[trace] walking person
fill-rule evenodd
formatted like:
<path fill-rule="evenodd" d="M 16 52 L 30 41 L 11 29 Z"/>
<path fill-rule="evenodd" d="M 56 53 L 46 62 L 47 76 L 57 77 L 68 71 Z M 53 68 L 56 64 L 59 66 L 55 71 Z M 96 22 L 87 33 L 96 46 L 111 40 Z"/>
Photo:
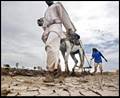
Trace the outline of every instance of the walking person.
<path fill-rule="evenodd" d="M 69 17 L 66 11 L 63 6 L 60 2 L 54 3 L 52 2 L 54 1 L 45 1 L 48 6 L 48 7 L 45 13 L 44 17 L 43 30 L 44 28 L 43 38 L 43 40 L 45 35 L 45 41 L 44 39 L 45 44 L 45 48 L 47 55 L 47 67 L 48 73 L 44 81 L 45 82 L 53 82 L 54 80 L 54 73 L 59 69 L 60 65 L 59 62 L 60 64 L 59 53 L 60 43 L 60 39 L 65 37 L 65 36 L 62 29 L 62 24 L 63 24 L 66 30 L 66 32 L 68 31 L 72 33 L 74 33 L 76 30 Z"/>
<path fill-rule="evenodd" d="M 107 60 L 100 51 L 99 51 L 95 48 L 93 48 L 92 51 L 92 55 L 91 62 L 93 58 L 94 60 L 94 70 L 93 74 L 95 74 L 97 71 L 97 67 L 99 66 L 100 71 L 101 75 L 103 71 L 102 64 L 102 59 L 103 57 L 104 59 L 107 63 Z M 101 57 L 102 57 L 102 58 L 101 58 Z"/>

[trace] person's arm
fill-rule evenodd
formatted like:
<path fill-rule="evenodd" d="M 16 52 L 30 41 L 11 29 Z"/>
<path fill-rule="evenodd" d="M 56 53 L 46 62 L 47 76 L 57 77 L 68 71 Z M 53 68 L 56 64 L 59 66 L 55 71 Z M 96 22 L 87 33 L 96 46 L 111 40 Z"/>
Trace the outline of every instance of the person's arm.
<path fill-rule="evenodd" d="M 90 60 L 94 59 L 94 56 L 92 52 L 92 56 Z"/>
<path fill-rule="evenodd" d="M 107 59 L 103 56 L 101 52 L 100 51 L 100 54 L 104 59 L 107 63 Z"/>
<path fill-rule="evenodd" d="M 70 32 L 73 33 L 77 30 L 76 29 L 71 20 L 70 19 L 70 18 L 67 12 L 63 6 L 62 3 L 58 2 L 57 4 L 58 4 L 56 8 L 57 8 L 57 10 L 59 17 L 61 20 L 66 30 L 66 32 Z"/>
<path fill-rule="evenodd" d="M 90 60 L 92 61 L 94 58 L 92 56 Z"/>

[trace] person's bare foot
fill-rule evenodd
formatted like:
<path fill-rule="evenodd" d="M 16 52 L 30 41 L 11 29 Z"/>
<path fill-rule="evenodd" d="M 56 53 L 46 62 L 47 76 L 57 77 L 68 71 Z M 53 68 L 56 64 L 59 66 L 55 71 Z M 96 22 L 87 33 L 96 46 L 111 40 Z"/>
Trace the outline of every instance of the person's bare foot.
<path fill-rule="evenodd" d="M 54 82 L 54 78 L 53 73 L 49 72 L 48 72 L 44 80 L 42 81 L 45 82 Z"/>

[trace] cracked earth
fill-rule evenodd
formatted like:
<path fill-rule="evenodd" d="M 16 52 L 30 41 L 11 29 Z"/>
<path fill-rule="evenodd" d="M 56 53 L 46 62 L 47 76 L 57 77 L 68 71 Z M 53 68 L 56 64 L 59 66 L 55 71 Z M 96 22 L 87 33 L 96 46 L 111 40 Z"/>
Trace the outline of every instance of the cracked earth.
<path fill-rule="evenodd" d="M 108 75 L 98 75 L 92 76 L 90 75 L 78 77 L 73 76 L 75 77 L 69 76 L 71 77 L 66 77 L 63 79 L 59 81 L 59 79 L 56 79 L 55 82 L 51 83 L 44 83 L 42 80 L 46 77 L 40 76 L 35 76 L 37 77 L 29 76 L 13 76 L 15 77 L 7 76 L 1 76 L 1 92 L 2 96 L 119 96 L 119 75 L 117 74 L 112 74 Z"/>

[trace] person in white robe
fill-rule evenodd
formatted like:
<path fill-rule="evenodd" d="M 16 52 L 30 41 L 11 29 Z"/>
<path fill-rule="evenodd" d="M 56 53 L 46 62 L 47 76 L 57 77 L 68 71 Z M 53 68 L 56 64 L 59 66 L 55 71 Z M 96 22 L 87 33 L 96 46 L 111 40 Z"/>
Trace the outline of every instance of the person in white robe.
<path fill-rule="evenodd" d="M 47 55 L 47 61 L 48 77 L 47 75 L 44 81 L 45 82 L 50 82 L 54 81 L 53 74 L 57 69 L 58 71 L 59 65 L 59 53 L 60 43 L 60 39 L 65 38 L 65 34 L 63 32 L 62 27 L 62 23 L 65 28 L 67 33 L 69 30 L 69 32 L 74 33 L 76 30 L 74 26 L 69 17 L 69 16 L 66 11 L 62 4 L 60 2 L 54 3 L 52 2 L 54 1 L 46 1 L 46 2 L 48 6 L 48 7 L 45 13 L 44 17 L 43 30 L 44 28 L 43 38 L 45 43 L 45 47 Z"/>

